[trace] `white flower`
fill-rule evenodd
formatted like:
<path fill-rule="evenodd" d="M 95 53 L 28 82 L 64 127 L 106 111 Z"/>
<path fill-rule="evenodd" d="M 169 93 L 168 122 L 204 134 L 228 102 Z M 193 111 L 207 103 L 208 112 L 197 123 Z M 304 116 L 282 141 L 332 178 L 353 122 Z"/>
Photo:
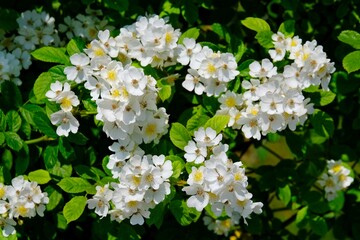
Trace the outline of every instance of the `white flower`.
<path fill-rule="evenodd" d="M 184 38 L 183 40 L 183 44 L 179 44 L 177 49 L 178 53 L 177 61 L 183 65 L 188 65 L 192 56 L 195 54 L 199 53 L 201 50 L 201 45 L 198 43 L 196 43 L 195 39 L 191 38 Z"/>
<path fill-rule="evenodd" d="M 208 205 L 209 201 L 209 195 L 204 189 L 202 185 L 198 184 L 192 184 L 192 185 L 184 187 L 183 190 L 184 191 L 185 191 L 187 195 L 192 195 L 187 201 L 187 206 L 196 208 L 196 210 L 200 212 Z"/>
<path fill-rule="evenodd" d="M 261 61 L 261 64 L 257 61 L 252 62 L 249 66 L 250 71 L 249 73 L 251 77 L 263 79 L 264 78 L 270 78 L 275 75 L 276 75 L 277 71 L 277 67 L 274 67 L 273 63 L 268 59 L 267 60 L 266 58 Z"/>
<path fill-rule="evenodd" d="M 75 93 L 71 91 L 63 92 L 65 91 L 61 92 L 57 98 L 56 103 L 60 104 L 61 109 L 65 112 L 71 112 L 73 106 L 78 106 L 80 102 L 79 102 L 78 98 L 75 94 Z"/>
<path fill-rule="evenodd" d="M 75 117 L 73 116 L 71 112 L 66 112 L 62 110 L 59 111 L 54 113 L 50 116 L 51 123 L 58 126 L 56 132 L 59 136 L 66 136 L 66 138 L 69 134 L 69 132 L 76 133 L 77 133 L 79 125 L 79 123 Z"/>
<path fill-rule="evenodd" d="M 197 95 L 200 95 L 204 92 L 205 88 L 202 81 L 204 81 L 204 80 L 199 74 L 196 70 L 192 69 L 188 69 L 189 75 L 188 73 L 185 77 L 185 81 L 182 82 L 182 86 L 187 90 L 189 91 L 193 91 L 194 90 Z"/>
<path fill-rule="evenodd" d="M 80 83 L 87 80 L 88 78 L 88 74 L 89 68 L 88 66 L 90 62 L 89 58 L 86 54 L 82 53 L 76 53 L 70 57 L 70 61 L 74 66 L 65 67 L 64 72 L 67 76 L 68 81 L 69 80 L 73 80 L 77 83 Z"/>
<path fill-rule="evenodd" d="M 209 127 L 205 129 L 202 127 L 201 127 L 196 131 L 194 133 L 194 139 L 197 143 L 197 144 L 201 146 L 205 146 L 209 147 L 217 145 L 222 140 L 222 136 L 221 134 L 217 135 L 215 130 Z"/>
<path fill-rule="evenodd" d="M 70 90 L 70 85 L 67 83 L 62 84 L 61 82 L 57 81 L 55 83 L 51 83 L 50 86 L 50 90 L 45 93 L 46 97 L 48 97 L 50 101 L 57 101 L 59 98 L 62 92 L 69 92 Z"/>
<path fill-rule="evenodd" d="M 207 150 L 206 146 L 202 146 L 197 144 L 193 141 L 192 140 L 188 142 L 188 144 L 184 147 L 184 151 L 186 152 L 184 156 L 188 163 L 189 162 L 194 162 L 197 164 L 202 163 L 205 159 L 207 155 Z"/>

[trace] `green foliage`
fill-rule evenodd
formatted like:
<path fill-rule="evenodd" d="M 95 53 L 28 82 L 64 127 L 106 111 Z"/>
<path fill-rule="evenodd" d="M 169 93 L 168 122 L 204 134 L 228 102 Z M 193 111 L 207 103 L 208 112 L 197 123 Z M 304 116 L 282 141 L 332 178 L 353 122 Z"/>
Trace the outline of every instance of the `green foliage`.
<path fill-rule="evenodd" d="M 241 238 L 258 239 L 360 239 L 358 202 L 360 202 L 359 175 L 360 85 L 360 18 L 357 1 L 312 0 L 306 1 L 277 0 L 273 1 L 242 1 L 188 0 L 140 1 L 89 0 L 73 1 L 57 0 L 36 2 L 22 0 L 14 2 L 4 1 L 0 2 L 0 46 L 10 53 L 15 49 L 14 35 L 19 27 L 16 20 L 24 10 L 46 11 L 55 18 L 56 29 L 66 16 L 89 15 L 87 8 L 101 10 L 104 14 L 99 17 L 113 27 L 110 31 L 111 36 L 117 35 L 121 27 L 133 23 L 139 16 L 157 14 L 167 18 L 169 24 L 182 32 L 178 43 L 183 43 L 184 38 L 193 38 L 203 46 L 207 46 L 215 51 L 233 53 L 238 65 L 239 76 L 227 85 L 228 89 L 239 94 L 243 93 L 242 81 L 251 79 L 249 66 L 253 62 L 269 57 L 268 50 L 274 47 L 272 35 L 280 31 L 286 37 L 299 36 L 303 42 L 314 40 L 321 45 L 336 69 L 329 78 L 329 92 L 317 87 L 310 87 L 304 90 L 304 95 L 313 104 L 314 110 L 295 131 L 286 130 L 275 133 L 269 133 L 258 140 L 245 138 L 241 129 L 229 129 L 230 117 L 226 115 L 215 115 L 220 106 L 217 96 L 196 95 L 185 90 L 181 85 L 187 73 L 187 67 L 178 65 L 159 67 L 145 66 L 144 71 L 156 79 L 158 91 L 158 106 L 164 107 L 169 115 L 169 132 L 159 140 L 159 144 L 151 143 L 141 145 L 146 154 L 163 154 L 172 163 L 173 173 L 170 179 L 171 193 L 153 209 L 143 226 L 132 226 L 127 219 L 119 223 L 107 217 L 101 219 L 87 205 L 87 200 L 96 193 L 96 187 L 117 182 L 108 168 L 111 140 L 102 132 L 103 124 L 95 117 L 98 110 L 87 89 L 73 81 L 67 79 L 64 69 L 71 64 L 70 57 L 75 54 L 84 52 L 89 42 L 81 37 L 66 38 L 64 33 L 59 31 L 63 47 L 41 46 L 31 51 L 32 64 L 29 69 L 22 70 L 19 76 L 2 76 L 4 58 L 0 54 L 0 182 L 8 185 L 15 176 L 23 175 L 30 181 L 36 181 L 49 198 L 43 218 L 21 219 L 22 225 L 16 226 L 17 233 L 6 238 L 0 233 L 0 239 L 181 239 L 240 239 L 234 229 L 242 233 Z M 264 202 L 263 212 L 248 219 L 246 224 L 242 221 L 225 237 L 216 235 L 205 227 L 201 218 L 205 215 L 186 205 L 187 196 L 182 189 L 192 168 L 199 164 L 186 162 L 183 150 L 199 127 L 210 127 L 223 134 L 223 142 L 229 145 L 228 156 L 234 162 L 242 161 L 254 201 Z M 67 82 L 79 98 L 80 104 L 71 111 L 80 123 L 79 131 L 66 137 L 59 137 L 49 117 L 53 113 L 59 110 L 58 103 L 48 101 L 45 95 L 55 81 Z M 323 189 L 317 181 L 326 168 L 327 159 L 342 160 L 354 179 L 353 183 L 330 202 L 325 198 Z M 225 214 L 217 217 L 208 205 L 205 209 L 207 214 L 218 220 L 225 220 Z M 288 63 L 284 60 L 275 63 L 279 74 Z M 8 77 L 21 79 L 21 86 L 7 80 Z M 132 62 L 133 66 L 141 67 L 140 62 Z"/>

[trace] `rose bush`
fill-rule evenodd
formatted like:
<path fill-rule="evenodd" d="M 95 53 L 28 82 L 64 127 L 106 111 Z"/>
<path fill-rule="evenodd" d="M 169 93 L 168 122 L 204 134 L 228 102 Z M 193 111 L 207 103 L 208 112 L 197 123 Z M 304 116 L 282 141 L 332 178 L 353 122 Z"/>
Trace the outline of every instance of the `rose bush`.
<path fill-rule="evenodd" d="M 360 25 L 356 2 L 318 1 L 303 2 L 275 1 L 254 3 L 250 1 L 226 1 L 225 5 L 216 1 L 157 1 L 147 2 L 98 0 L 66 1 L 55 0 L 44 3 L 22 1 L 18 3 L 6 2 L 0 3 L 0 154 L 0 219 L 3 239 L 57 239 L 78 237 L 93 239 L 229 239 L 318 238 L 360 238 L 357 204 L 360 200 L 357 134 L 359 130 L 358 95 Z M 336 15 L 327 14 L 331 9 L 336 9 Z"/>

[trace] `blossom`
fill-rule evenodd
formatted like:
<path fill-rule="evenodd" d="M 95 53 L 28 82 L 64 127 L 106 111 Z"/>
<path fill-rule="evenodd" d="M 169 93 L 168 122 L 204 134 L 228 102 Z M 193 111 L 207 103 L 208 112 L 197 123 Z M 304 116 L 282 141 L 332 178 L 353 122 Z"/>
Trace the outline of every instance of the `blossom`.
<path fill-rule="evenodd" d="M 58 126 L 56 132 L 59 136 L 68 136 L 70 132 L 75 133 L 77 133 L 79 125 L 79 123 L 77 119 L 73 116 L 71 112 L 66 112 L 62 110 L 59 111 L 54 113 L 50 116 L 51 123 Z"/>

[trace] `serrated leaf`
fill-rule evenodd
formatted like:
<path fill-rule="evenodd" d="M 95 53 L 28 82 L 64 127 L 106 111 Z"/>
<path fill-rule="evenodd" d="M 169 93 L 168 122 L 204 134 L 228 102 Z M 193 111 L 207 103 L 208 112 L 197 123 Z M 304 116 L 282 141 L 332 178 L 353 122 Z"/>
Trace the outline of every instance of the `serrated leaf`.
<path fill-rule="evenodd" d="M 113 1 L 115 0 L 104 0 L 105 6 L 106 6 L 120 12 L 122 12 L 126 11 L 129 7 L 129 0 Z"/>
<path fill-rule="evenodd" d="M 310 219 L 310 226 L 313 232 L 318 235 L 320 236 L 324 236 L 327 232 L 328 231 L 328 227 L 325 219 L 319 216 L 317 216 L 312 219 Z"/>
<path fill-rule="evenodd" d="M 21 106 L 19 110 L 21 115 L 25 121 L 34 126 L 35 124 L 33 120 L 34 115 L 38 114 L 37 113 L 37 112 L 41 112 L 45 113 L 44 110 L 44 109 L 37 105 L 33 104 L 27 104 L 23 106 Z"/>
<path fill-rule="evenodd" d="M 96 181 L 100 179 L 97 173 L 96 172 L 95 168 L 84 165 L 78 165 L 74 167 L 75 172 L 82 178 L 85 179 L 89 179 L 96 180 Z M 100 171 L 99 169 L 98 171 Z M 104 176 L 103 174 L 102 176 Z"/>
<path fill-rule="evenodd" d="M 6 115 L 6 120 L 8 127 L 8 131 L 16 132 L 20 129 L 22 121 L 20 115 L 14 110 L 10 110 Z"/>
<path fill-rule="evenodd" d="M 179 39 L 178 42 L 180 44 L 182 44 L 184 39 L 187 38 L 192 38 L 196 40 L 199 36 L 200 34 L 200 30 L 197 28 L 191 28 L 189 29 L 183 33 L 182 34 Z"/>
<path fill-rule="evenodd" d="M 71 132 L 67 138 L 67 140 L 72 143 L 79 145 L 85 145 L 88 140 L 88 138 L 86 136 L 79 132 L 75 133 L 77 134 L 72 134 Z"/>
<path fill-rule="evenodd" d="M 280 188 L 278 188 L 278 192 L 279 198 L 285 205 L 288 205 L 289 201 L 290 203 L 291 197 L 291 190 L 289 186 L 290 185 L 285 185 L 284 187 Z"/>
<path fill-rule="evenodd" d="M 150 208 L 151 215 L 150 213 L 150 218 L 146 219 L 146 222 L 149 226 L 154 225 L 155 225 L 159 230 L 164 220 L 165 213 L 166 211 L 165 206 L 166 206 L 163 202 L 161 203 L 156 205 L 155 208 L 151 209 Z"/>
<path fill-rule="evenodd" d="M 339 34 L 338 38 L 340 41 L 349 45 L 356 49 L 360 49 L 360 33 L 357 32 L 352 30 L 344 30 Z"/>
<path fill-rule="evenodd" d="M 52 82 L 54 82 L 58 81 L 63 82 L 67 80 L 66 76 L 64 72 L 64 70 L 66 66 L 62 65 L 56 65 L 58 66 L 54 66 L 47 71 L 50 73 L 52 80 Z"/>
<path fill-rule="evenodd" d="M 48 145 L 45 149 L 45 150 L 43 154 L 43 158 L 46 169 L 50 169 L 54 167 L 58 161 L 58 146 L 56 146 Z"/>
<path fill-rule="evenodd" d="M 314 114 L 310 117 L 311 124 L 312 124 L 317 134 L 318 134 L 323 137 L 328 138 L 329 138 L 333 135 L 335 127 L 333 119 L 332 120 L 331 116 L 324 112 L 319 110 L 315 110 Z"/>
<path fill-rule="evenodd" d="M 170 202 L 169 206 L 170 210 L 178 222 L 181 226 L 185 226 L 190 225 L 192 222 L 196 222 L 201 215 L 201 212 L 199 212 L 194 208 L 190 208 L 188 207 L 186 202 L 182 200 L 175 200 Z"/>
<path fill-rule="evenodd" d="M 221 38 L 225 40 L 226 42 L 230 44 L 231 40 L 231 36 L 229 32 L 226 28 L 226 27 L 218 23 L 213 23 L 211 27 L 213 31 L 214 32 Z"/>
<path fill-rule="evenodd" d="M 34 181 L 38 183 L 39 184 L 44 184 L 48 183 L 51 179 L 49 172 L 45 170 L 41 169 L 35 171 L 33 171 L 28 174 L 28 178 L 32 181 Z"/>
<path fill-rule="evenodd" d="M 66 55 L 66 49 L 64 48 L 58 48 L 46 46 L 41 48 L 34 50 L 36 51 L 31 52 L 31 55 L 36 59 L 44 62 L 57 63 L 67 65 L 71 65 L 69 58 L 70 57 Z"/>
<path fill-rule="evenodd" d="M 75 196 L 77 197 L 73 197 L 70 201 L 66 203 L 63 209 L 63 214 L 68 224 L 73 221 L 77 220 L 82 214 L 86 206 L 86 204 L 87 198 L 83 196 Z"/>
<path fill-rule="evenodd" d="M 62 194 L 52 186 L 48 186 L 43 190 L 46 191 L 48 193 L 49 201 L 49 202 L 46 206 L 47 211 L 50 211 L 56 208 L 60 202 L 63 198 Z"/>
<path fill-rule="evenodd" d="M 186 128 L 191 132 L 192 132 L 205 124 L 210 118 L 210 117 L 205 114 L 205 110 L 201 107 L 200 109 L 194 109 L 193 112 L 196 111 L 196 113 L 192 115 L 192 117 L 187 121 Z"/>
<path fill-rule="evenodd" d="M 215 116 L 211 118 L 205 123 L 204 127 L 205 129 L 209 127 L 213 129 L 218 133 L 225 129 L 230 119 L 230 117 L 229 116 L 221 115 L 215 115 Z"/>
<path fill-rule="evenodd" d="M 43 72 L 45 73 L 41 73 L 34 83 L 34 87 L 33 88 L 34 94 L 37 99 L 38 100 L 42 100 L 48 98 L 45 96 L 46 92 L 50 90 L 50 86 L 52 82 L 52 77 L 50 73 L 48 72 Z"/>
<path fill-rule="evenodd" d="M 308 206 L 304 207 L 297 212 L 295 221 L 297 226 L 301 228 L 301 227 L 305 225 L 306 220 L 308 213 L 308 207 L 306 207 Z"/>
<path fill-rule="evenodd" d="M 2 110 L 0 108 L 0 131 L 6 131 L 6 126 L 7 128 L 6 123 L 6 116 Z"/>
<path fill-rule="evenodd" d="M 18 151 L 22 148 L 23 144 L 23 142 L 19 135 L 17 133 L 11 132 L 6 132 L 4 133 L 5 137 L 5 140 L 7 145 L 12 149 L 16 151 Z"/>
<path fill-rule="evenodd" d="M 359 62 L 360 56 L 360 51 L 355 51 L 350 53 L 345 56 L 342 62 L 343 64 L 344 69 L 349 73 L 351 73 L 359 70 L 360 68 L 360 60 Z"/>
<path fill-rule="evenodd" d="M 172 89 L 170 85 L 165 85 L 161 86 L 159 91 L 158 94 L 160 98 L 163 102 L 171 97 L 172 91 Z"/>
<path fill-rule="evenodd" d="M 57 138 L 58 136 L 54 128 L 46 114 L 42 113 L 43 112 L 38 112 L 33 118 L 35 126 L 44 134 L 52 138 Z"/>
<path fill-rule="evenodd" d="M 68 178 L 63 178 L 57 185 L 64 191 L 68 193 L 77 193 L 86 192 L 93 192 L 93 188 L 94 189 L 96 188 L 87 181 L 86 180 L 79 177 L 66 177 Z"/>
<path fill-rule="evenodd" d="M 2 145 L 5 141 L 5 134 L 2 132 L 0 132 L 0 145 Z"/>
<path fill-rule="evenodd" d="M 57 176 L 63 178 L 70 177 L 72 174 L 72 166 L 71 164 L 65 165 L 61 165 L 59 161 L 57 161 L 54 167 L 50 169 L 48 169 L 49 173 L 55 176 Z"/>
<path fill-rule="evenodd" d="M 74 38 L 70 40 L 66 48 L 69 55 L 70 56 L 72 56 L 74 54 L 83 52 L 84 47 L 85 49 L 85 44 L 83 40 L 79 38 Z"/>
<path fill-rule="evenodd" d="M 19 150 L 15 163 L 15 169 L 16 175 L 23 175 L 26 171 L 28 167 L 30 158 L 28 145 L 24 143 L 22 148 Z"/>
<path fill-rule="evenodd" d="M 173 171 L 173 173 L 171 177 L 175 179 L 179 178 L 180 175 L 185 166 L 185 163 L 183 159 L 175 155 L 170 155 L 165 157 L 167 158 L 165 159 L 169 159 L 172 163 Z"/>
<path fill-rule="evenodd" d="M 191 139 L 191 137 L 188 131 L 182 124 L 178 123 L 173 123 L 171 128 L 170 131 L 170 139 L 175 146 L 183 150 L 184 148 L 188 143 Z"/>
<path fill-rule="evenodd" d="M 268 49 L 271 48 L 275 47 L 274 46 L 272 38 L 272 35 L 275 34 L 271 31 L 261 31 L 257 33 L 255 37 L 258 41 L 261 46 Z"/>
<path fill-rule="evenodd" d="M 266 31 L 271 31 L 270 25 L 264 20 L 259 18 L 249 17 L 248 17 L 240 22 L 246 27 L 257 32 Z"/>
<path fill-rule="evenodd" d="M 279 27 L 278 31 L 284 34 L 285 37 L 292 37 L 294 35 L 295 31 L 295 20 L 289 19 L 291 20 L 286 20 L 285 22 L 281 23 L 280 27 Z"/>
<path fill-rule="evenodd" d="M 11 81 L 3 81 L 1 84 L 1 101 L 0 103 L 2 108 L 6 109 L 10 109 L 12 108 L 17 109 L 22 103 L 22 96 L 20 91 L 18 87 Z"/>

